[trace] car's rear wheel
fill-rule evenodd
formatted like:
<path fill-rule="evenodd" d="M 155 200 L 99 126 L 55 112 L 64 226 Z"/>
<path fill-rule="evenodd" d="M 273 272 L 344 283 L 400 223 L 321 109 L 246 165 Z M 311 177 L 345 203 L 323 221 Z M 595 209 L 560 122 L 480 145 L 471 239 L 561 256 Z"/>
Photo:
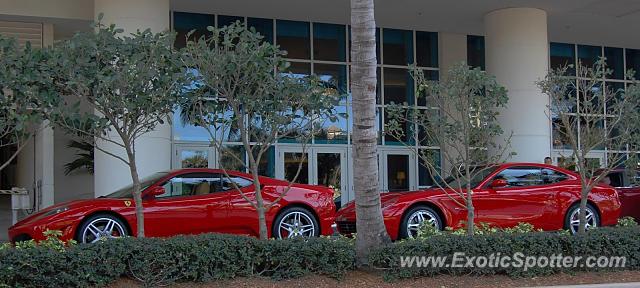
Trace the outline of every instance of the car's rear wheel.
<path fill-rule="evenodd" d="M 444 225 L 441 218 L 437 212 L 433 208 L 423 205 L 413 207 L 408 211 L 405 214 L 401 223 L 400 232 L 400 238 L 413 238 L 417 237 L 420 226 L 424 223 L 428 223 L 439 230 L 442 230 Z"/>
<path fill-rule="evenodd" d="M 306 208 L 298 207 L 289 207 L 284 209 L 281 213 L 279 213 L 272 225 L 272 236 L 279 239 L 299 237 L 315 237 L 319 236 L 320 232 L 318 221 L 313 213 Z"/>
<path fill-rule="evenodd" d="M 108 214 L 97 214 L 89 217 L 84 220 L 78 230 L 76 240 L 80 243 L 95 243 L 100 241 L 118 238 L 128 236 L 129 234 L 127 227 L 118 217 Z"/>
<path fill-rule="evenodd" d="M 565 217 L 565 223 L 564 228 L 569 230 L 571 234 L 575 234 L 579 231 L 580 217 L 579 219 L 580 211 L 580 206 L 578 202 L 569 208 Z M 592 228 L 600 227 L 600 219 L 598 214 L 597 209 L 590 204 L 587 204 L 586 209 L 586 222 L 585 229 L 588 230 Z"/>

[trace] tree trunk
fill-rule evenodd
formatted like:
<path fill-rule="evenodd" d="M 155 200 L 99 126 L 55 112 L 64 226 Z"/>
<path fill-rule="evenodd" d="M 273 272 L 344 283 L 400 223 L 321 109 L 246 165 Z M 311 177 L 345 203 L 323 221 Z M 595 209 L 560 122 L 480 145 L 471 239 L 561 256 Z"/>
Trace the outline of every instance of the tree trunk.
<path fill-rule="evenodd" d="M 467 184 L 467 191 L 466 195 L 467 197 L 466 201 L 467 215 L 467 233 L 470 237 L 474 235 L 474 226 L 475 210 L 473 204 L 472 196 L 473 192 L 469 184 Z"/>
<path fill-rule="evenodd" d="M 139 176 L 137 171 L 137 167 L 135 159 L 135 152 L 128 147 L 127 146 L 127 151 L 129 163 L 130 171 L 132 179 L 133 185 L 133 197 L 135 205 L 135 209 L 137 225 L 137 237 L 141 238 L 145 237 L 143 205 L 141 195 L 141 186 Z"/>
<path fill-rule="evenodd" d="M 262 191 L 258 173 L 258 167 L 254 167 L 250 169 L 252 170 L 253 180 L 255 188 L 256 208 L 258 214 L 259 226 L 259 235 L 260 239 L 264 240 L 268 239 L 268 229 L 266 224 L 265 207 L 262 195 Z"/>
<path fill-rule="evenodd" d="M 586 230 L 586 209 L 589 190 L 584 184 L 581 191 L 580 209 L 579 216 L 579 221 L 580 221 L 579 225 L 578 234 L 584 234 Z"/>
<path fill-rule="evenodd" d="M 390 241 L 383 221 L 378 183 L 377 138 L 375 110 L 376 100 L 376 54 L 374 4 L 374 0 L 351 0 L 351 41 L 352 45 L 351 56 L 352 62 L 351 83 L 353 98 L 353 146 L 354 152 L 353 156 L 355 201 L 357 218 L 356 222 L 357 232 L 356 242 L 357 264 L 362 267 L 368 265 L 368 255 L 370 251 Z"/>

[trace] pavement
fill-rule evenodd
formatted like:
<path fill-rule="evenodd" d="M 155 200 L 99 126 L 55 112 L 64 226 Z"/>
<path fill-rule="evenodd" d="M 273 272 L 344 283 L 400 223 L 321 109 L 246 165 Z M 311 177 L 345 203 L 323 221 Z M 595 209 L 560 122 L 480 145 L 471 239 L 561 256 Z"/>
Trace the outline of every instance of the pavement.
<path fill-rule="evenodd" d="M 618 283 L 596 284 L 574 285 L 570 285 L 548 286 L 544 286 L 534 287 L 537 288 L 552 288 L 550 287 L 557 288 L 640 288 L 640 282 L 631 282 L 627 283 Z"/>

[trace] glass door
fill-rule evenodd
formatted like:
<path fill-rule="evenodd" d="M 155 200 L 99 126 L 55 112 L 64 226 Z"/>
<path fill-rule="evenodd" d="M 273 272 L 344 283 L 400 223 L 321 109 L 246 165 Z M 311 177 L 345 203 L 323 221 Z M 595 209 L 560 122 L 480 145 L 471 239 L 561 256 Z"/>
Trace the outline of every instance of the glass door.
<path fill-rule="evenodd" d="M 398 191 L 417 190 L 417 177 L 415 156 L 411 151 L 396 149 L 392 150 L 382 150 L 379 154 L 379 164 L 380 186 L 382 190 L 386 192 Z"/>
<path fill-rule="evenodd" d="M 303 153 L 302 148 L 296 147 L 279 147 L 276 162 L 276 178 L 283 179 L 297 183 L 306 184 L 313 184 L 310 177 L 311 175 L 310 154 L 308 150 Z"/>
<path fill-rule="evenodd" d="M 312 158 L 312 184 L 324 186 L 333 188 L 335 192 L 334 199 L 338 207 L 351 200 L 349 196 L 348 186 L 347 152 L 347 148 L 328 147 L 326 148 L 313 148 L 311 152 Z"/>

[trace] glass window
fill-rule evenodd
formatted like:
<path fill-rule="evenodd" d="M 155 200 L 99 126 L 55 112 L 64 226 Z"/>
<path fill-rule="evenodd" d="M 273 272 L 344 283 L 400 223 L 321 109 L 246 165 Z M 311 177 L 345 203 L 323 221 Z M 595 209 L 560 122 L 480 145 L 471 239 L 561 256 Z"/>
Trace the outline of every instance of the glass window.
<path fill-rule="evenodd" d="M 508 168 L 502 171 L 495 176 L 494 179 L 503 179 L 507 181 L 508 185 L 507 187 L 522 187 L 540 185 L 544 184 L 542 177 L 542 172 L 540 168 L 530 167 L 511 167 L 513 168 Z"/>
<path fill-rule="evenodd" d="M 407 103 L 412 106 L 413 102 L 413 95 L 414 90 L 413 79 L 407 69 L 393 68 L 383 68 L 384 76 L 384 103 L 389 104 L 394 103 L 398 104 Z"/>
<path fill-rule="evenodd" d="M 263 154 L 259 160 L 258 167 L 258 174 L 262 176 L 270 177 L 274 177 L 275 150 L 273 146 L 263 153 Z M 257 161 L 259 151 L 256 147 L 253 151 L 254 156 Z"/>
<path fill-rule="evenodd" d="M 569 178 L 566 174 L 550 169 L 543 169 L 541 170 L 542 176 L 542 180 L 544 184 L 551 184 L 560 182 L 568 179 Z"/>
<path fill-rule="evenodd" d="M 308 22 L 281 20 L 276 20 L 276 42 L 282 50 L 287 50 L 287 58 L 298 59 L 310 59 L 310 26 Z"/>
<path fill-rule="evenodd" d="M 580 65 L 584 67 L 589 68 L 593 67 L 596 62 L 602 55 L 602 51 L 600 46 L 578 45 L 578 58 Z"/>
<path fill-rule="evenodd" d="M 390 134 L 385 133 L 385 144 L 390 145 L 394 145 L 404 143 L 412 144 L 415 143 L 412 129 L 410 127 L 410 123 L 403 119 L 397 119 L 396 117 L 395 121 L 396 120 L 400 126 L 400 129 L 402 129 L 402 133 L 400 135 L 399 131 L 395 131 L 393 134 L 389 133 Z M 402 109 L 402 116 L 399 117 L 403 117 L 407 120 L 410 116 L 411 110 L 407 109 Z M 390 121 L 389 113 L 385 112 L 385 129 L 387 129 Z"/>
<path fill-rule="evenodd" d="M 387 155 L 387 169 L 388 191 L 401 191 L 409 189 L 409 156 L 407 155 Z"/>
<path fill-rule="evenodd" d="M 216 163 L 220 169 L 223 169 L 233 171 L 239 171 L 244 172 L 246 160 L 244 147 L 240 145 L 224 145 L 218 155 L 219 159 L 219 163 Z"/>
<path fill-rule="evenodd" d="M 286 180 L 296 182 L 294 183 L 309 184 L 309 179 L 308 170 L 309 160 L 308 153 L 284 152 L 284 174 Z"/>
<path fill-rule="evenodd" d="M 244 24 L 244 17 L 236 16 L 230 16 L 222 15 L 218 15 L 217 23 L 217 27 L 220 28 L 231 25 L 237 21 L 238 21 L 242 24 Z"/>
<path fill-rule="evenodd" d="M 623 94 L 624 94 L 625 88 L 625 87 L 624 83 L 620 82 L 605 82 L 606 91 L 604 92 L 612 94 L 609 96 L 607 96 L 607 113 L 611 113 L 616 105 L 616 103 L 621 103 Z"/>
<path fill-rule="evenodd" d="M 626 49 L 626 69 L 632 69 L 635 71 L 635 75 L 633 75 L 635 79 L 640 79 L 640 50 L 630 49 Z"/>
<path fill-rule="evenodd" d="M 209 165 L 208 156 L 208 152 L 205 150 L 181 150 L 180 153 L 181 164 L 181 168 L 207 168 Z"/>
<path fill-rule="evenodd" d="M 423 92 L 421 94 L 417 94 L 416 97 L 416 102 L 418 106 L 427 106 L 434 107 L 435 105 Z M 426 80 L 430 80 L 437 81 L 439 80 L 439 73 L 438 71 L 430 70 L 423 70 L 424 76 Z"/>
<path fill-rule="evenodd" d="M 273 43 L 273 19 L 255 18 L 247 18 L 247 26 L 249 29 L 254 28 L 256 32 L 263 36 L 265 41 L 269 43 Z"/>
<path fill-rule="evenodd" d="M 336 115 L 336 121 L 332 121 L 329 119 L 324 119 L 314 124 L 314 140 L 316 144 L 347 144 L 348 138 L 348 131 L 347 106 L 335 106 L 334 108 Z"/>
<path fill-rule="evenodd" d="M 418 166 L 419 186 L 433 186 L 434 184 L 433 178 L 439 175 L 432 175 L 430 169 L 425 164 L 424 160 L 431 159 L 431 164 L 435 166 L 436 169 L 439 169 L 440 165 L 440 150 L 422 149 L 419 151 L 420 155 L 418 158 L 419 165 Z"/>
<path fill-rule="evenodd" d="M 562 122 L 561 117 L 554 117 L 552 120 L 552 125 L 553 129 L 552 133 L 553 139 L 553 147 L 556 149 L 571 149 L 571 144 L 567 128 Z M 577 136 L 577 125 L 572 125 L 573 130 L 572 132 L 575 138 Z M 570 116 L 569 122 L 575 123 L 575 116 Z"/>
<path fill-rule="evenodd" d="M 573 65 L 573 67 L 567 69 L 567 75 L 575 75 L 575 68 L 576 62 L 575 51 L 575 47 L 573 44 L 559 43 L 555 43 L 551 42 L 550 45 L 550 65 L 552 69 L 557 69 L 562 68 L 569 65 Z"/>
<path fill-rule="evenodd" d="M 611 75 L 607 75 L 609 79 L 624 79 L 625 72 L 624 69 L 624 65 L 623 48 L 617 48 L 605 47 L 604 50 L 606 61 L 607 68 L 612 70 Z"/>
<path fill-rule="evenodd" d="M 174 29 L 177 34 L 174 46 L 177 48 L 182 48 L 186 46 L 187 41 L 186 36 L 190 31 L 195 30 L 189 39 L 190 40 L 196 40 L 202 36 L 210 36 L 210 34 L 207 30 L 207 26 L 215 26 L 215 20 L 214 15 L 179 12 L 174 12 Z"/>
<path fill-rule="evenodd" d="M 383 64 L 401 65 L 405 65 L 413 63 L 413 34 L 410 30 L 388 29 L 384 28 L 383 31 Z"/>
<path fill-rule="evenodd" d="M 346 61 L 346 41 L 345 26 L 343 25 L 318 23 L 313 23 L 314 45 L 314 60 L 337 61 L 343 62 Z"/>
<path fill-rule="evenodd" d="M 468 65 L 474 68 L 479 68 L 484 71 L 486 70 L 485 63 L 485 40 L 483 36 L 467 35 L 467 61 Z"/>
<path fill-rule="evenodd" d="M 220 175 L 207 173 L 191 173 L 174 177 L 162 185 L 165 190 L 165 194 L 157 197 L 158 198 L 182 196 L 187 196 L 204 195 L 218 191 L 221 191 L 220 187 L 221 183 Z"/>
<path fill-rule="evenodd" d="M 314 74 L 318 76 L 320 80 L 324 82 L 326 87 L 335 89 L 339 94 L 345 94 L 347 90 L 346 88 L 347 84 L 347 68 L 345 65 L 323 64 L 314 64 Z"/>
<path fill-rule="evenodd" d="M 416 31 L 416 58 L 418 66 L 429 67 L 438 67 L 438 34 L 433 32 Z"/>
<path fill-rule="evenodd" d="M 253 181 L 246 179 L 242 177 L 234 176 L 230 175 L 230 177 L 223 177 L 222 180 L 220 188 L 221 189 L 217 191 L 223 191 L 234 190 L 232 189 L 247 187 L 253 185 Z"/>
<path fill-rule="evenodd" d="M 297 78 L 303 78 L 308 77 L 311 73 L 311 68 L 309 63 L 295 62 L 290 62 L 290 65 L 286 71 L 284 72 L 287 76 Z"/>

